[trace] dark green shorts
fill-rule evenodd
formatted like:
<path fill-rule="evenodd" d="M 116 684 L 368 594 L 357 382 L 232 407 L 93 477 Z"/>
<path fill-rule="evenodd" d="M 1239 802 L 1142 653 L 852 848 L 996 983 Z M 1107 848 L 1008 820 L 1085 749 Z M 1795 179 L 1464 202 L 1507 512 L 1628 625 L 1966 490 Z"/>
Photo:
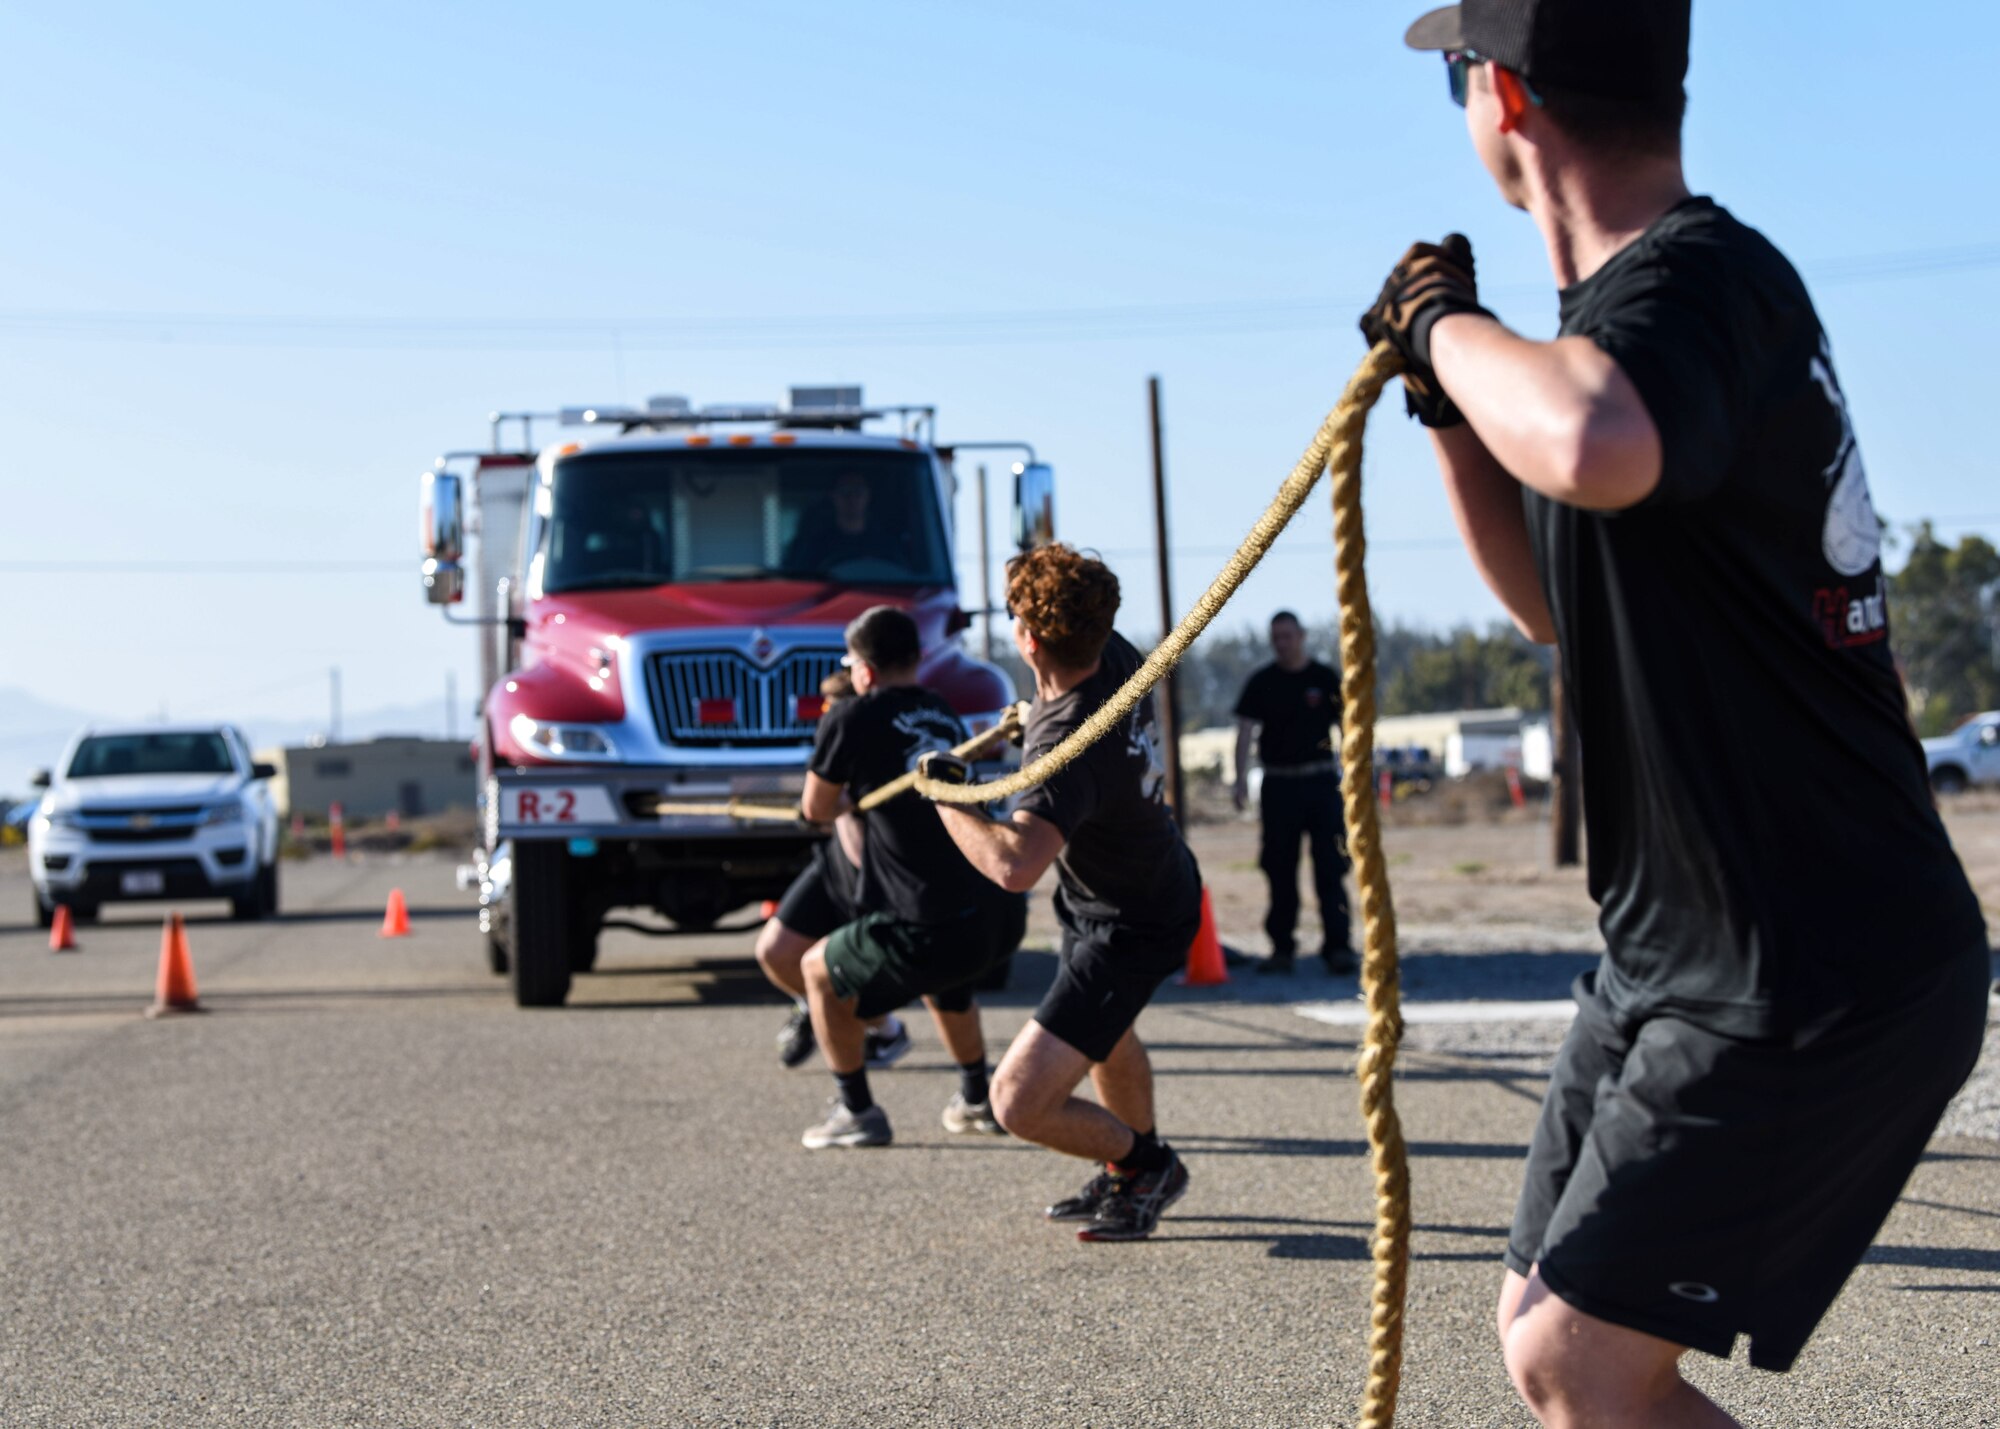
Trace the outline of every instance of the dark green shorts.
<path fill-rule="evenodd" d="M 928 996 L 945 1012 L 963 1012 L 973 1005 L 973 984 L 991 967 L 1017 949 L 1026 929 L 1026 897 L 996 897 L 993 903 L 964 918 L 941 924 L 918 924 L 875 912 L 838 928 L 828 939 L 824 958 L 837 995 L 856 1000 L 856 1013 L 864 1019 L 874 1018 Z"/>

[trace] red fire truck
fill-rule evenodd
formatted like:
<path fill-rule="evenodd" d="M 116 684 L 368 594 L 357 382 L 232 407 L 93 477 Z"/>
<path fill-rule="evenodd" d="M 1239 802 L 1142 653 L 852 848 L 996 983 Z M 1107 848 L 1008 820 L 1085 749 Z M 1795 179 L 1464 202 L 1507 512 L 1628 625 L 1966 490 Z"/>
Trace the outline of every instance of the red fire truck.
<path fill-rule="evenodd" d="M 954 575 L 954 454 L 972 448 L 1015 449 L 1015 540 L 1029 546 L 1051 537 L 1054 477 L 1025 442 L 938 443 L 932 407 L 867 407 L 858 387 L 794 388 L 784 406 L 693 406 L 683 398 L 654 398 L 642 408 L 574 408 L 554 414 L 494 413 L 492 451 L 447 453 L 421 478 L 425 597 L 479 634 L 483 696 L 479 726 L 481 845 L 467 879 L 480 887 L 480 918 L 494 971 L 509 973 L 520 1006 L 561 1005 L 576 973 L 591 971 L 605 915 L 617 908 L 650 908 L 681 929 L 708 929 L 737 908 L 779 895 L 809 856 L 815 834 L 801 826 L 673 813 L 675 803 L 796 800 L 821 707 L 820 684 L 842 661 L 844 624 L 878 602 L 909 609 L 924 636 L 923 683 L 949 700 L 974 732 L 993 723 L 1016 697 L 1007 675 L 963 648 L 972 621 Z M 532 451 L 533 421 L 553 416 L 588 435 Z M 520 450 L 500 449 L 509 424 L 519 424 Z M 470 591 L 474 612 L 455 616 Z"/>

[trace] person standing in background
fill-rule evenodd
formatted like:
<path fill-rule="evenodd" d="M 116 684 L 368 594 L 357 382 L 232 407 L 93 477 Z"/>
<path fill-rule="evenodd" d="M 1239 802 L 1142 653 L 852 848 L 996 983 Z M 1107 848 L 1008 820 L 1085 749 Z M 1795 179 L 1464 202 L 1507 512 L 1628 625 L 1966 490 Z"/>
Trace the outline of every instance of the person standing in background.
<path fill-rule="evenodd" d="M 1247 807 L 1249 758 L 1254 735 L 1264 775 L 1259 802 L 1261 829 L 1260 865 L 1269 883 L 1269 905 L 1265 925 L 1272 951 L 1258 972 L 1285 975 L 1294 972 L 1299 911 L 1298 870 L 1302 842 L 1309 844 L 1323 928 L 1320 956 L 1331 974 L 1355 973 L 1359 963 L 1350 945 L 1350 916 L 1344 881 L 1350 866 L 1342 825 L 1339 765 L 1335 750 L 1341 704 L 1340 674 L 1307 654 L 1303 627 L 1294 612 L 1282 609 L 1270 619 L 1270 640 L 1275 660 L 1253 672 L 1236 704 L 1237 732 L 1233 797 L 1238 811 Z"/>

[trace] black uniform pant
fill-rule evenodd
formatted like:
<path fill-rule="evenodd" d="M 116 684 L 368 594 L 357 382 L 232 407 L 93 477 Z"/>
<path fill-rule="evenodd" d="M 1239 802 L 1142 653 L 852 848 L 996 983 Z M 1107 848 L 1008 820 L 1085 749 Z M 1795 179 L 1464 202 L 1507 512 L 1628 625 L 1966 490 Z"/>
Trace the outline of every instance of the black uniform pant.
<path fill-rule="evenodd" d="M 1296 950 L 1296 930 L 1300 909 L 1298 870 L 1302 841 L 1309 843 L 1327 950 L 1337 951 L 1349 945 L 1350 917 L 1344 882 L 1350 863 L 1345 845 L 1338 776 L 1331 772 L 1297 777 L 1264 777 L 1261 790 L 1262 839 L 1260 865 L 1270 885 L 1270 902 L 1265 925 L 1274 955 L 1291 956 Z"/>

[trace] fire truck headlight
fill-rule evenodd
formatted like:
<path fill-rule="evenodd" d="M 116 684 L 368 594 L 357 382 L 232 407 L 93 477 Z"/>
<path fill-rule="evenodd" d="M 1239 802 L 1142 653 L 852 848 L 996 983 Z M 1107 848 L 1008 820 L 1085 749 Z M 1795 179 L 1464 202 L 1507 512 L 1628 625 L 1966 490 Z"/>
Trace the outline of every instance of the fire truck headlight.
<path fill-rule="evenodd" d="M 618 758 L 616 747 L 605 728 L 595 725 L 538 721 L 523 714 L 516 714 L 509 723 L 510 732 L 518 744 L 536 755 L 555 760 L 612 760 Z"/>

